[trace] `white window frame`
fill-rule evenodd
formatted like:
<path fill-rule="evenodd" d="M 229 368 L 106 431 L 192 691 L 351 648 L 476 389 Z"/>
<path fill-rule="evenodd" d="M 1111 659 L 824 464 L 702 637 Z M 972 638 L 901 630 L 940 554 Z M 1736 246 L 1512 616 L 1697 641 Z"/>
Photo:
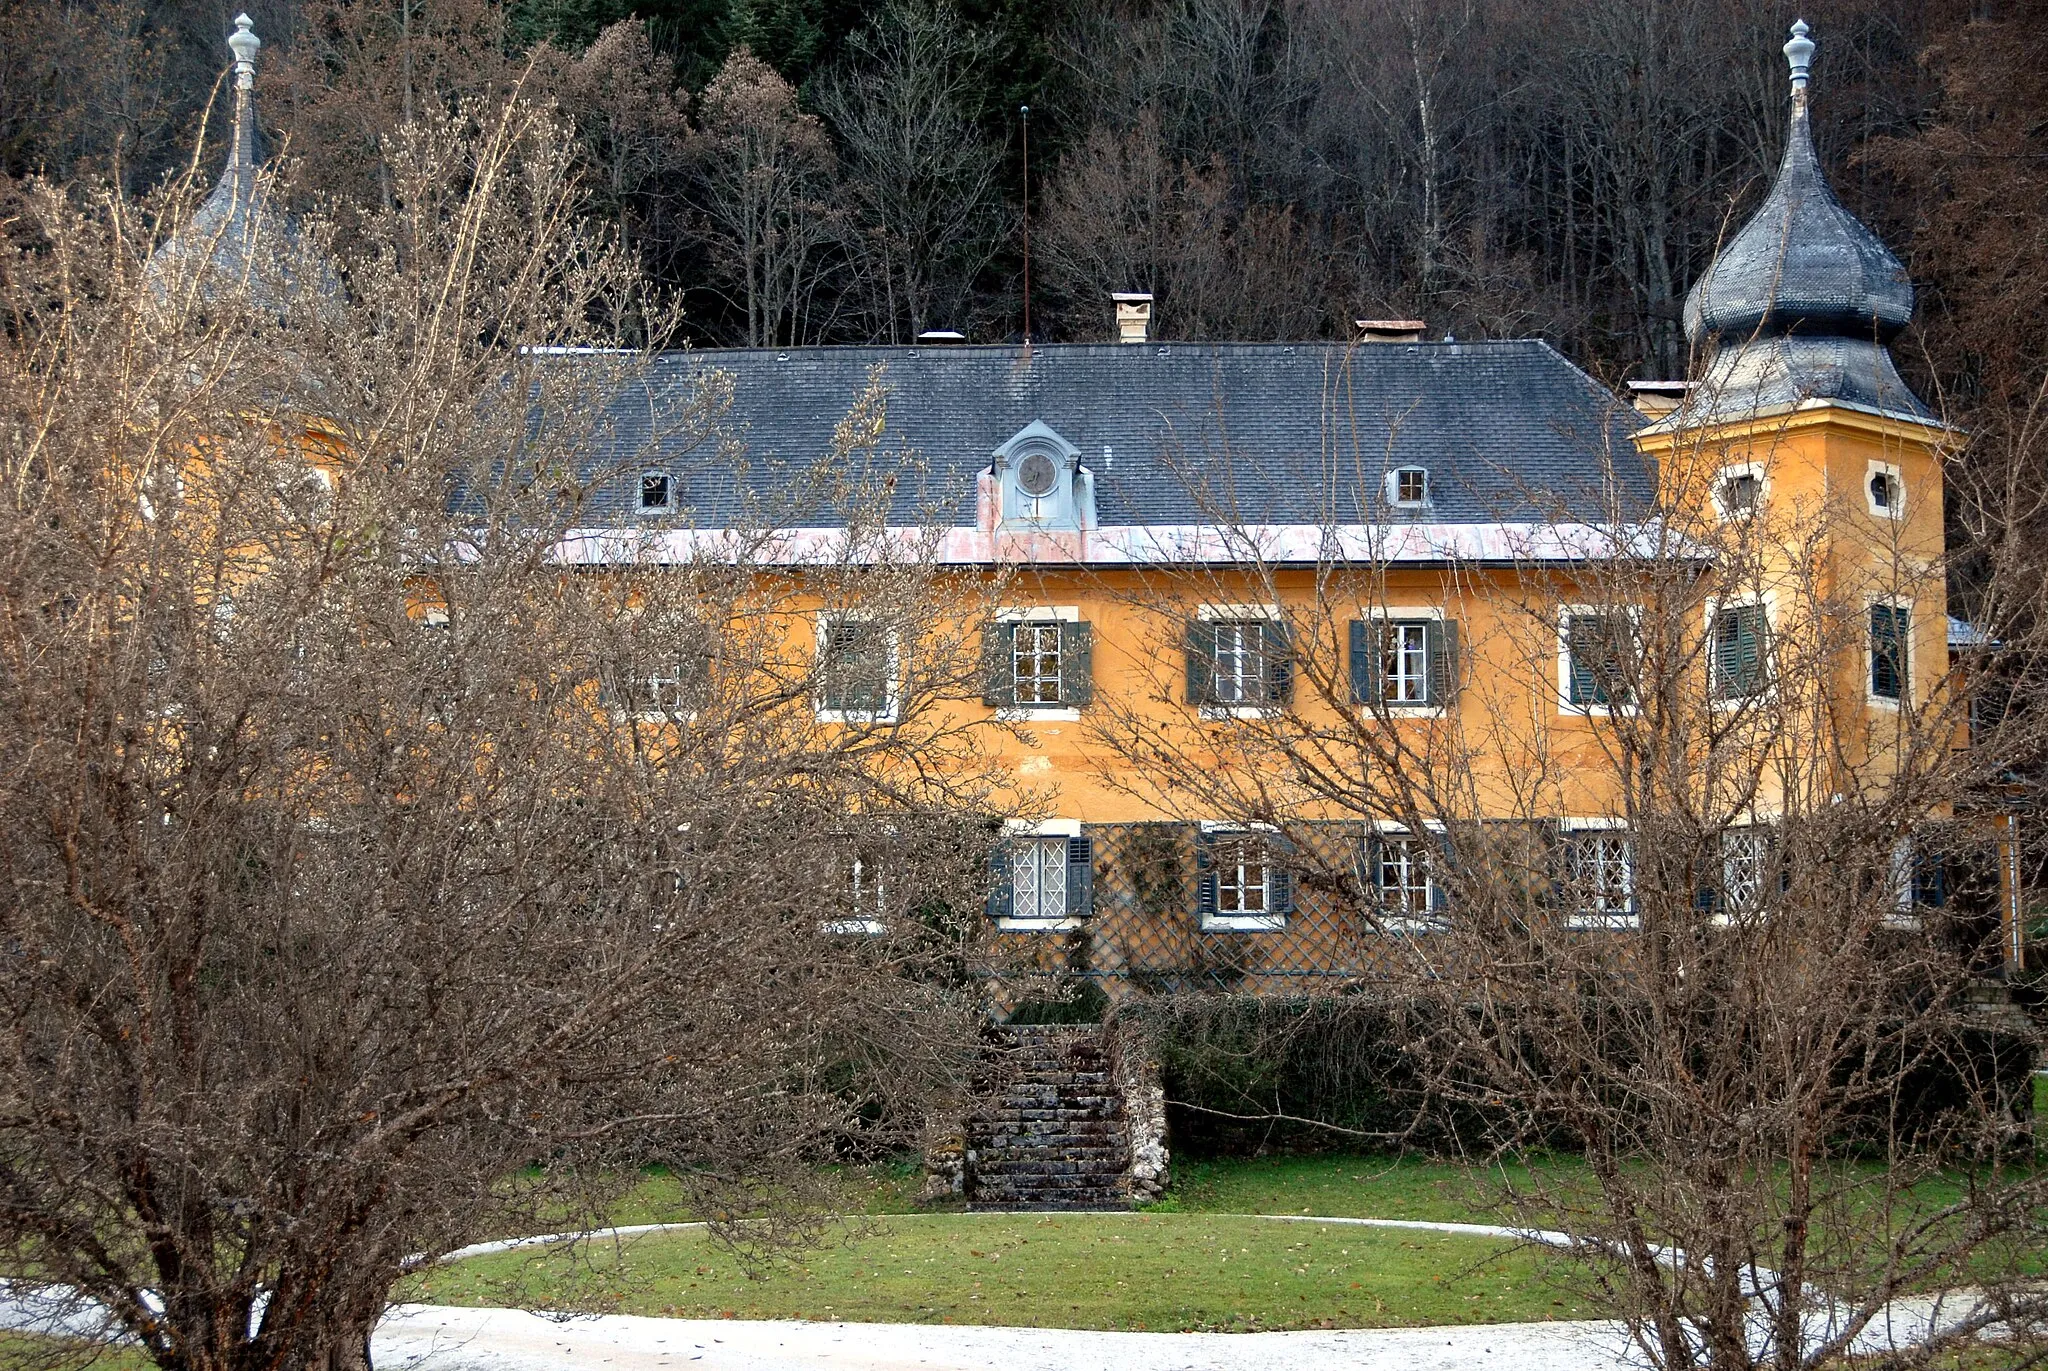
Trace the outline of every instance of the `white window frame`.
<path fill-rule="evenodd" d="M 1196 615 L 1198 621 L 1215 625 L 1285 622 L 1281 605 L 1270 603 L 1251 603 L 1241 604 L 1220 603 L 1198 605 Z M 1284 711 L 1278 704 L 1206 703 L 1200 707 L 1199 715 L 1203 720 L 1252 719 L 1272 717 Z M 1212 640 L 1210 659 L 1212 686 L 1216 658 Z"/>
<path fill-rule="evenodd" d="M 901 703 L 901 647 L 899 630 L 889 626 L 885 630 L 886 678 L 883 707 L 878 711 L 827 708 L 822 692 L 815 704 L 815 716 L 819 722 L 858 725 L 893 724 L 899 722 Z M 874 624 L 881 621 L 875 616 L 858 612 L 826 611 L 818 614 L 816 624 L 816 662 L 822 688 L 831 632 L 838 624 Z"/>
<path fill-rule="evenodd" d="M 613 694 L 608 710 L 616 723 L 630 721 L 652 724 L 695 722 L 699 713 L 698 709 L 681 707 L 681 688 L 686 678 L 681 670 L 681 663 L 672 663 L 673 674 L 635 674 L 631 678 L 634 684 L 649 687 L 650 696 L 657 695 L 656 683 L 665 683 L 678 703 L 672 708 L 626 709 L 618 697 L 616 672 L 606 688 Z"/>
<path fill-rule="evenodd" d="M 1866 702 L 1870 707 L 1897 712 L 1914 697 L 1914 673 L 1918 653 L 1914 642 L 1915 604 L 1911 596 L 1879 596 L 1867 600 L 1863 613 L 1861 625 L 1864 651 L 1863 680 Z M 1896 699 L 1878 694 L 1874 688 L 1875 653 L 1871 630 L 1871 610 L 1881 606 L 1906 610 L 1906 634 L 1903 645 L 1905 658 L 1900 697 Z"/>
<path fill-rule="evenodd" d="M 886 873 L 877 874 L 871 882 L 865 880 L 867 860 L 857 852 L 852 855 L 848 873 L 850 914 L 843 918 L 824 920 L 820 931 L 828 935 L 861 936 L 879 935 L 887 931 L 886 911 L 887 883 Z M 872 909 L 863 908 L 871 903 Z"/>
<path fill-rule="evenodd" d="M 1009 820 L 1004 823 L 1002 831 L 1006 841 L 1058 841 L 1064 849 L 1069 840 L 1082 836 L 1082 825 L 1079 819 L 1054 818 L 1037 822 Z M 1055 932 L 1076 930 L 1082 927 L 1082 917 L 1068 908 L 1060 918 L 1052 919 L 1016 916 L 1015 911 L 1015 870 L 1013 861 L 1006 857 L 1004 877 L 1012 881 L 1012 914 L 996 920 L 999 931 L 1034 932 Z M 1064 883 L 1066 862 L 1063 852 L 1061 876 Z M 1066 908 L 1062 893 L 1062 909 Z"/>
<path fill-rule="evenodd" d="M 1450 617 L 1442 606 L 1366 606 L 1366 619 L 1372 630 L 1373 640 L 1371 647 L 1377 659 L 1374 669 L 1384 689 L 1384 677 L 1379 675 L 1383 660 L 1380 645 L 1386 624 L 1390 622 L 1425 622 L 1435 624 L 1439 632 Z M 1402 702 L 1383 698 L 1377 702 L 1362 702 L 1355 707 L 1367 712 L 1382 709 L 1409 718 L 1435 718 L 1444 714 L 1444 705 L 1419 702 Z M 1424 646 L 1425 700 L 1428 692 L 1427 672 L 1430 668 L 1426 639 Z"/>
<path fill-rule="evenodd" d="M 1427 824 L 1425 833 L 1418 834 L 1397 823 L 1377 823 L 1368 857 L 1374 863 L 1373 888 L 1376 893 L 1386 890 L 1381 878 L 1384 868 L 1382 856 L 1389 842 L 1402 843 L 1411 854 L 1408 865 L 1412 866 L 1419 860 L 1422 869 L 1425 912 L 1419 915 L 1412 912 L 1378 918 L 1381 930 L 1394 933 L 1444 931 L 1448 925 L 1445 918 L 1435 912 L 1438 886 L 1432 867 L 1434 859 L 1434 835 L 1443 832 L 1442 824 Z"/>
<path fill-rule="evenodd" d="M 1713 921 L 1717 925 L 1730 925 L 1758 917 L 1764 905 L 1765 881 L 1769 870 L 1776 833 L 1773 825 L 1761 821 L 1727 826 L 1720 833 L 1720 884 Z M 1750 864 L 1749 880 L 1751 888 L 1747 902 L 1738 903 L 1734 898 L 1735 876 L 1739 863 Z M 1748 846 L 1748 853 L 1736 851 L 1743 846 Z"/>
<path fill-rule="evenodd" d="M 1082 621 L 1080 607 L 1073 605 L 1049 606 L 1007 606 L 998 608 L 993 617 L 998 622 L 1019 624 L 1078 623 Z M 1068 704 L 1052 705 L 1014 704 L 998 708 L 997 718 L 1013 722 L 1080 722 L 1081 714 L 1079 708 Z M 1062 672 L 1066 668 L 1062 656 Z"/>
<path fill-rule="evenodd" d="M 1776 596 L 1772 591 L 1709 598 L 1706 605 L 1706 646 L 1709 700 L 1715 710 L 1727 710 L 1768 700 L 1776 694 L 1777 682 L 1770 658 L 1770 649 L 1777 630 Z M 1715 625 L 1723 610 L 1759 607 L 1763 616 L 1764 633 L 1759 643 L 1759 668 L 1761 679 L 1758 688 L 1752 693 L 1725 696 L 1720 693 L 1718 680 L 1719 662 Z"/>
<path fill-rule="evenodd" d="M 1716 474 L 1712 495 L 1713 508 L 1724 523 L 1752 518 L 1763 508 L 1769 497 L 1770 479 L 1767 466 L 1763 462 L 1747 461 L 1723 465 Z M 1756 502 L 1749 510 L 1738 510 L 1730 508 L 1723 496 L 1730 481 L 1743 476 L 1753 477 L 1757 483 Z"/>
<path fill-rule="evenodd" d="M 1433 490 L 1428 469 L 1418 464 L 1408 463 L 1388 471 L 1385 480 L 1385 498 L 1389 507 L 1411 510 L 1428 508 L 1432 503 Z M 1422 494 L 1418 499 L 1403 499 L 1400 494 L 1400 479 L 1406 473 L 1419 473 L 1422 479 Z"/>
<path fill-rule="evenodd" d="M 1220 863 L 1213 864 L 1210 873 L 1216 881 L 1216 909 L 1201 920 L 1201 930 L 1211 932 L 1276 932 L 1285 930 L 1287 915 L 1272 912 L 1274 894 L 1272 838 L 1280 832 L 1274 825 L 1203 821 L 1199 830 L 1210 842 L 1213 862 L 1217 846 L 1223 843 L 1253 839 L 1260 841 L 1264 848 L 1263 875 L 1263 899 L 1267 913 L 1225 913 L 1222 909 L 1222 868 Z"/>
<path fill-rule="evenodd" d="M 1632 637 L 1640 644 L 1641 608 L 1631 606 L 1608 606 L 1585 604 L 1560 606 L 1558 613 L 1557 638 L 1557 683 L 1559 713 L 1568 717 L 1595 718 L 1635 715 L 1641 706 L 1637 701 L 1619 705 L 1575 702 L 1572 698 L 1572 664 L 1570 630 L 1572 618 L 1580 616 L 1624 616 L 1630 621 Z"/>
<path fill-rule="evenodd" d="M 1565 844 L 1566 886 L 1572 900 L 1572 907 L 1567 911 L 1566 928 L 1576 930 L 1626 930 L 1640 928 L 1637 852 L 1626 819 L 1615 817 L 1566 818 L 1560 825 Z M 1581 904 L 1577 884 L 1575 845 L 1582 839 L 1603 836 L 1616 836 L 1625 844 L 1628 908 L 1622 912 L 1589 909 Z"/>
<path fill-rule="evenodd" d="M 1862 492 L 1868 512 L 1872 517 L 1890 522 L 1899 522 L 1905 518 L 1907 502 L 1906 487 L 1900 466 L 1896 463 L 1877 460 L 1868 461 L 1862 481 Z M 1872 479 L 1881 474 L 1886 477 L 1892 499 L 1889 507 L 1879 506 L 1871 492 Z"/>
<path fill-rule="evenodd" d="M 674 474 L 662 468 L 647 468 L 641 472 L 635 487 L 635 510 L 638 515 L 649 517 L 667 515 L 674 512 L 676 504 L 676 486 Z M 651 478 L 659 478 L 663 481 L 664 501 L 659 505 L 649 505 L 644 502 L 646 482 Z"/>

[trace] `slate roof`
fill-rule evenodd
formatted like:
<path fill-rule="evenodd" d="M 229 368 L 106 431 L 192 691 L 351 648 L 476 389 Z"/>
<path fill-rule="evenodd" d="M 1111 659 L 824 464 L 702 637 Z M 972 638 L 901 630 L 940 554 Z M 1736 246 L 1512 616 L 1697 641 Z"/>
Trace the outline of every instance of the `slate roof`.
<path fill-rule="evenodd" d="M 637 383 L 614 396 L 608 437 L 591 470 L 624 470 L 601 489 L 589 514 L 600 524 L 634 523 L 640 465 L 665 468 L 678 480 L 681 525 L 714 529 L 739 520 L 746 500 L 788 498 L 780 522 L 830 524 L 825 503 L 790 493 L 831 448 L 833 431 L 873 373 L 887 389 L 886 437 L 860 460 L 896 479 L 890 522 L 972 526 L 976 483 L 996 447 L 1036 419 L 1077 445 L 1095 480 L 1098 527 L 1206 523 L 1474 523 L 1559 517 L 1602 518 L 1613 496 L 1632 509 L 1648 506 L 1653 478 L 1628 439 L 1641 422 L 1632 409 L 1541 341 L 1365 345 L 1201 343 L 810 348 L 693 351 L 658 358 L 646 394 Z M 658 432 L 711 375 L 730 382 L 730 405 L 717 423 L 726 448 L 665 437 Z M 1433 505 L 1419 514 L 1386 508 L 1384 473 L 1410 463 L 1430 470 Z"/>

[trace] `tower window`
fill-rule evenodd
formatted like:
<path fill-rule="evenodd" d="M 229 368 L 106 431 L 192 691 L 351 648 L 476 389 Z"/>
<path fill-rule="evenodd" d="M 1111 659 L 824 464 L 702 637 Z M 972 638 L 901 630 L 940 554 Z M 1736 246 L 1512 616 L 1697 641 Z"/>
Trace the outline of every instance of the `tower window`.
<path fill-rule="evenodd" d="M 1724 510 L 1731 515 L 1746 515 L 1754 512 L 1761 498 L 1761 480 L 1754 472 L 1738 472 L 1727 477 L 1723 483 L 1721 495 Z"/>
<path fill-rule="evenodd" d="M 673 479 L 668 473 L 659 471 L 644 472 L 640 479 L 638 507 L 644 513 L 668 512 L 673 506 Z"/>
<path fill-rule="evenodd" d="M 1899 472 L 1895 467 L 1873 463 L 1870 467 L 1866 485 L 1869 512 L 1875 517 L 1896 519 L 1904 515 L 1905 495 L 1903 483 Z"/>

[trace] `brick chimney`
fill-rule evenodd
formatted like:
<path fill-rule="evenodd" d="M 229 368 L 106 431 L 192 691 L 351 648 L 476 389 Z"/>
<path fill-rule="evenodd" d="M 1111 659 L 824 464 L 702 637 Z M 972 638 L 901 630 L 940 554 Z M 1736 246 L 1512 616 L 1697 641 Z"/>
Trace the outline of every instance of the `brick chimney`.
<path fill-rule="evenodd" d="M 1118 343 L 1147 343 L 1154 296 L 1148 292 L 1112 293 Z"/>

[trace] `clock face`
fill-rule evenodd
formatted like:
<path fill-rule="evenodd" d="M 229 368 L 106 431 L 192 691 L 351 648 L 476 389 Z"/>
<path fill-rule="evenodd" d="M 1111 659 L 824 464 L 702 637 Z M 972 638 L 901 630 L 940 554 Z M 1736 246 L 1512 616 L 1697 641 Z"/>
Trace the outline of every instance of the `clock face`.
<path fill-rule="evenodd" d="M 1044 453 L 1032 453 L 1024 458 L 1018 468 L 1018 485 L 1023 492 L 1034 497 L 1042 497 L 1053 492 L 1057 479 L 1057 469 L 1054 460 Z"/>

